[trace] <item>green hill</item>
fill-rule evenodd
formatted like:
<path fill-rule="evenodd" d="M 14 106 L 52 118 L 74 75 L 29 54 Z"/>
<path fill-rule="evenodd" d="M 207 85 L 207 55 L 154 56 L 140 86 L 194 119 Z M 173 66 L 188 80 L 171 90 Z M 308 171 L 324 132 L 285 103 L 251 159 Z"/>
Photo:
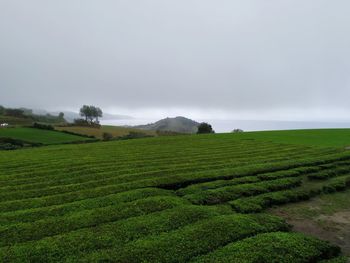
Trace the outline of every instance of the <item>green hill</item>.
<path fill-rule="evenodd" d="M 199 123 L 184 117 L 176 117 L 174 118 L 167 118 L 163 119 L 151 124 L 135 126 L 134 128 L 145 130 L 162 131 L 167 131 L 181 133 L 196 133 Z"/>
<path fill-rule="evenodd" d="M 305 200 L 322 194 L 344 190 L 350 187 L 350 152 L 343 147 L 349 132 L 345 130 L 337 134 L 343 140 L 331 140 L 325 145 L 322 139 L 314 140 L 308 145 L 302 143 L 290 132 L 273 139 L 278 132 L 270 136 L 261 136 L 257 133 L 237 134 L 219 134 L 158 137 L 132 140 L 51 146 L 24 150 L 0 152 L 0 262 L 260 262 L 345 262 L 338 247 L 322 240 L 299 233 L 294 233 L 282 218 L 265 213 L 268 207 Z M 330 131 L 315 131 L 315 138 L 328 138 Z M 283 140 L 297 142 L 284 144 Z"/>

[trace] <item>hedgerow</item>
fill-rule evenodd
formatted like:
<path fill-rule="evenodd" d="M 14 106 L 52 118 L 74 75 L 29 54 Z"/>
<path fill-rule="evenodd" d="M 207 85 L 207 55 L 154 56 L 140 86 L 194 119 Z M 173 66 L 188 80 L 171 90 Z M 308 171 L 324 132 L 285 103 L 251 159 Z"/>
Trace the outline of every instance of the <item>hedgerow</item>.
<path fill-rule="evenodd" d="M 248 184 L 240 184 L 242 185 L 224 187 L 211 190 L 204 191 L 196 194 L 186 195 L 183 197 L 195 204 L 216 204 L 225 202 L 236 199 L 240 197 L 247 196 L 251 196 L 272 191 L 292 188 L 301 185 L 301 178 L 284 178 L 286 179 L 281 179 Z"/>
<path fill-rule="evenodd" d="M 7 262 L 60 262 L 69 257 L 79 258 L 84 256 L 87 252 L 91 252 L 95 250 L 123 246 L 127 243 L 137 239 L 152 235 L 156 235 L 177 229 L 195 222 L 221 215 L 233 213 L 228 207 L 202 207 L 190 205 L 184 205 L 145 215 L 139 216 L 99 225 L 92 228 L 85 228 L 67 233 L 45 238 L 35 242 L 28 242 L 8 247 L 0 248 L 0 258 Z"/>
<path fill-rule="evenodd" d="M 284 204 L 286 203 L 307 200 L 313 196 L 320 192 L 315 190 L 314 191 L 310 190 L 300 189 L 294 189 L 292 190 L 287 190 L 267 193 L 251 197 L 237 199 L 230 202 L 229 203 L 237 212 L 244 213 L 260 212 L 264 209 L 273 205 Z"/>
<path fill-rule="evenodd" d="M 192 261 L 194 263 L 210 263 L 214 262 L 219 263 L 229 262 L 246 263 L 256 262 L 263 263 L 270 263 L 274 262 L 283 263 L 301 263 L 316 262 L 323 259 L 329 259 L 338 256 L 340 252 L 339 248 L 328 243 L 299 233 L 290 233 L 277 232 L 273 233 L 269 233 L 259 234 L 253 237 L 249 238 L 230 244 L 207 255 L 198 258 Z"/>
<path fill-rule="evenodd" d="M 9 245 L 15 243 L 41 239 L 45 237 L 67 232 L 86 227 L 92 227 L 100 224 L 114 221 L 134 216 L 137 216 L 167 209 L 178 206 L 188 204 L 185 200 L 176 197 L 156 196 L 137 200 L 131 203 L 124 203 L 98 208 L 80 211 L 59 217 L 51 217 L 27 223 L 21 223 L 5 226 L 0 226 L 0 246 Z"/>
<path fill-rule="evenodd" d="M 99 250 L 84 257 L 75 260 L 85 262 L 101 261 L 106 262 L 160 262 L 164 263 L 171 262 L 186 262 L 192 258 L 201 254 L 209 252 L 231 242 L 260 233 L 282 230 L 287 230 L 288 226 L 280 219 L 276 217 L 268 215 L 248 215 L 236 214 L 220 216 L 201 221 L 174 231 L 144 238 L 128 243 L 124 246 L 103 250 Z"/>

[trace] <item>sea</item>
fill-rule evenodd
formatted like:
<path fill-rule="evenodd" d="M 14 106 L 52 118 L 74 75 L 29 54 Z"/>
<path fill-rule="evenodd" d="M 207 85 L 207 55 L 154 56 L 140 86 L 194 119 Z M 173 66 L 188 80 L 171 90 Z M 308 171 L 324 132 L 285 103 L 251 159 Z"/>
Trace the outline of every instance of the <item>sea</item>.
<path fill-rule="evenodd" d="M 200 119 L 196 122 L 206 122 L 212 125 L 213 129 L 218 133 L 225 133 L 230 132 L 235 129 L 241 129 L 244 131 L 256 131 L 277 130 L 310 129 L 333 128 L 350 128 L 350 122 L 324 122 L 302 121 L 284 121 L 262 120 L 226 120 L 204 119 Z M 159 119 L 139 119 L 134 118 L 130 119 L 108 119 L 100 121 L 104 125 L 131 126 L 147 124 L 156 122 Z"/>

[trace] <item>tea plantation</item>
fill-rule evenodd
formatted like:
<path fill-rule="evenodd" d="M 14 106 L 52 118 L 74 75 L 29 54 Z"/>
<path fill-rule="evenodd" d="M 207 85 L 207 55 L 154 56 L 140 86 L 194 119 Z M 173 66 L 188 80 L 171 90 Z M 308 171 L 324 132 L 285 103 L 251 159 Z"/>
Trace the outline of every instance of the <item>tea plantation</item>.
<path fill-rule="evenodd" d="M 286 143 L 280 135 L 276 141 L 271 137 L 265 140 L 261 136 L 250 133 L 163 137 L 73 145 L 61 145 L 13 151 L 0 151 L 0 262 L 260 262 L 346 262 L 339 248 L 325 241 L 291 231 L 291 227 L 281 218 L 265 213 L 265 209 L 272 206 L 308 199 L 319 194 L 340 191 L 350 187 L 350 152 L 343 147 L 332 147 L 331 143 L 310 145 L 298 142 L 298 138 L 293 136 L 293 143 L 286 137 Z M 342 144 L 348 141 L 343 137 Z"/>
<path fill-rule="evenodd" d="M 17 128 L 4 128 L 0 129 L 0 138 L 9 138 L 26 142 L 35 143 L 44 145 L 59 144 L 84 142 L 92 139 L 80 136 L 61 132 L 48 130 L 38 129 L 26 127 L 19 127 Z"/>

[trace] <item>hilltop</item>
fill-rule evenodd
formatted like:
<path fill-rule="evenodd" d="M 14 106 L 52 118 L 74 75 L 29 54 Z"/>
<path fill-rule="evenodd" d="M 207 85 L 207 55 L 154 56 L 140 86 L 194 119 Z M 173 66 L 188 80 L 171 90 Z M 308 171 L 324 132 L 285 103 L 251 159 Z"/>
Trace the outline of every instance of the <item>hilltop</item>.
<path fill-rule="evenodd" d="M 196 133 L 199 123 L 193 120 L 180 116 L 173 118 L 168 118 L 162 119 L 154 123 L 143 125 L 134 126 L 134 128 L 145 130 L 169 131 L 173 132 L 182 133 Z"/>

